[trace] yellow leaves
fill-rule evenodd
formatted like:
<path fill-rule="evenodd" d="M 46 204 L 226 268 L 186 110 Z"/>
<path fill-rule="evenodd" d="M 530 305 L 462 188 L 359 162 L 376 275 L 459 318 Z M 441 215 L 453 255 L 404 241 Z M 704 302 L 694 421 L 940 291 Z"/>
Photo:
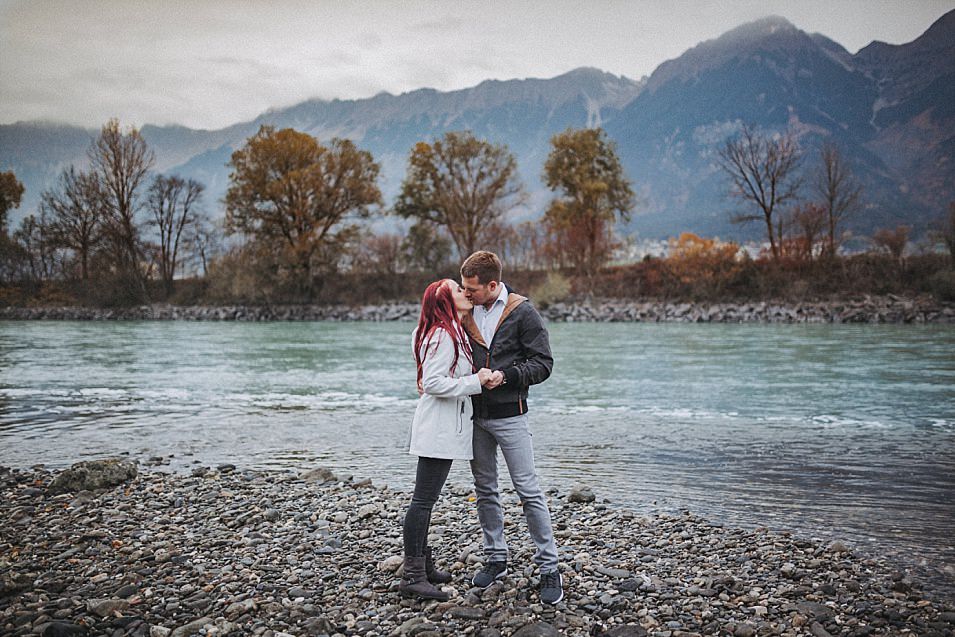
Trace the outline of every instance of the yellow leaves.
<path fill-rule="evenodd" d="M 714 238 L 702 238 L 693 233 L 685 232 L 676 239 L 670 239 L 670 252 L 667 262 L 672 272 L 684 283 L 709 280 L 732 275 L 741 267 L 736 258 L 740 247 L 732 242 L 722 242 Z"/>

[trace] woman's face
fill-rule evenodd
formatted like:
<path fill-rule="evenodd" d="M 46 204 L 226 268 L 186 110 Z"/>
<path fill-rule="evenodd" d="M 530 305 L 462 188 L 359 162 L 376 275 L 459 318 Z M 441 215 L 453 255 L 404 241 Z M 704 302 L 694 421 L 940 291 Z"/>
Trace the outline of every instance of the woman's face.
<path fill-rule="evenodd" d="M 473 306 L 472 302 L 467 297 L 464 288 L 456 282 L 450 279 L 446 279 L 446 284 L 450 288 L 456 310 L 461 313 L 472 311 Z"/>

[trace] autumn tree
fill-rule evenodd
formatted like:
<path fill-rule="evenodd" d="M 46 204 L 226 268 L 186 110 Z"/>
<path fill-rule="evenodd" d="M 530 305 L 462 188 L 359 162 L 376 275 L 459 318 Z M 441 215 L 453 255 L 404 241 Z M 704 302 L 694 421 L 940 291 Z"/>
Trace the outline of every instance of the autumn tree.
<path fill-rule="evenodd" d="M 451 237 L 460 255 L 466 256 L 480 248 L 485 229 L 502 218 L 504 213 L 524 201 L 524 191 L 518 176 L 516 161 L 512 153 L 503 145 L 495 145 L 477 138 L 470 132 L 447 132 L 443 138 L 432 143 L 421 142 L 415 145 L 409 157 L 407 173 L 394 209 L 395 213 L 403 217 L 440 227 Z"/>
<path fill-rule="evenodd" d="M 731 242 L 722 242 L 714 238 L 704 238 L 692 233 L 687 232 L 681 234 L 678 238 L 669 240 L 669 253 L 666 259 L 667 267 L 677 282 L 698 292 L 703 291 L 711 294 L 721 292 L 725 284 L 738 274 L 742 267 L 738 259 L 739 246 Z"/>
<path fill-rule="evenodd" d="M 7 236 L 8 214 L 10 210 L 18 208 L 21 202 L 24 191 L 24 186 L 17 179 L 15 175 L 12 171 L 9 171 L 0 173 L 0 235 Z"/>
<path fill-rule="evenodd" d="M 861 186 L 858 185 L 838 148 L 834 144 L 827 142 L 820 151 L 821 165 L 815 184 L 816 193 L 822 203 L 825 216 L 827 239 L 825 250 L 827 256 L 835 256 L 842 234 L 842 227 L 846 219 L 860 208 L 861 200 Z"/>
<path fill-rule="evenodd" d="M 142 192 L 147 176 L 155 161 L 154 154 L 148 147 L 145 140 L 136 128 L 130 127 L 123 131 L 117 119 L 111 119 L 102 127 L 101 132 L 88 151 L 91 172 L 98 181 L 106 216 L 103 235 L 109 244 L 109 255 L 120 273 L 131 278 L 130 282 L 136 286 L 140 295 L 146 296 L 143 247 L 138 218 L 141 205 Z"/>
<path fill-rule="evenodd" d="M 80 263 L 80 276 L 83 281 L 88 280 L 90 259 L 101 240 L 103 229 L 107 216 L 105 200 L 100 187 L 100 181 L 92 173 L 75 170 L 72 166 L 62 172 L 56 186 L 42 193 L 40 207 L 41 211 L 49 221 L 53 241 L 58 245 L 73 251 Z"/>
<path fill-rule="evenodd" d="M 340 253 L 345 237 L 355 231 L 346 223 L 348 216 L 367 216 L 370 207 L 383 201 L 377 183 L 379 167 L 369 152 L 360 150 L 350 140 L 334 139 L 326 148 L 313 137 L 290 128 L 278 130 L 271 126 L 263 126 L 231 158 L 230 185 L 225 197 L 227 231 L 244 233 L 264 241 L 277 242 L 296 271 L 296 280 L 301 293 L 311 296 L 313 289 L 313 276 L 318 265 L 332 263 Z"/>
<path fill-rule="evenodd" d="M 596 272 L 608 259 L 613 247 L 613 224 L 616 219 L 628 221 L 634 204 L 634 194 L 616 152 L 616 146 L 600 128 L 569 129 L 550 138 L 552 147 L 544 166 L 544 179 L 547 187 L 558 194 L 545 213 L 545 220 L 558 238 L 564 251 L 576 268 L 590 275 Z"/>
<path fill-rule="evenodd" d="M 780 255 L 777 234 L 774 227 L 774 214 L 787 202 L 796 198 L 801 184 L 797 171 L 802 156 L 793 133 L 787 133 L 776 136 L 768 136 L 745 124 L 737 137 L 728 140 L 718 152 L 718 166 L 730 176 L 731 184 L 730 194 L 753 204 L 759 211 L 754 214 L 738 214 L 733 217 L 734 222 L 764 221 L 772 256 L 776 261 Z"/>
<path fill-rule="evenodd" d="M 159 237 L 158 252 L 159 273 L 167 296 L 172 293 L 175 273 L 180 262 L 180 249 L 189 230 L 199 222 L 201 198 L 205 186 L 192 179 L 184 179 L 178 176 L 169 176 L 157 175 L 150 187 L 147 196 L 147 206 L 151 215 L 150 224 L 154 226 Z"/>

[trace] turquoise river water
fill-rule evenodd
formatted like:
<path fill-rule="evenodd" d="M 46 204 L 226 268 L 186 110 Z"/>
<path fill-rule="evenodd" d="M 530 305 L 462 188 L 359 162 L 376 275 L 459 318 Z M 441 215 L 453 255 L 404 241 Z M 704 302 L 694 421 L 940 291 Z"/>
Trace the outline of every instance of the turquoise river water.
<path fill-rule="evenodd" d="M 531 390 L 531 418 L 539 471 L 544 486 L 565 491 L 578 482 L 590 485 L 601 499 L 647 512 L 691 510 L 727 525 L 763 526 L 843 541 L 869 554 L 888 555 L 925 578 L 928 586 L 950 593 L 955 590 L 955 333 L 952 326 L 557 324 L 550 326 L 556 364 L 552 378 Z M 173 456 L 163 470 L 186 470 L 198 463 L 300 471 L 319 465 L 404 490 L 412 487 L 414 459 L 406 453 L 407 434 L 416 399 L 409 323 L 0 322 L 0 465 L 62 467 L 83 459 L 123 454 L 139 459 Z M 449 482 L 463 486 L 470 481 L 466 463 L 456 463 Z"/>

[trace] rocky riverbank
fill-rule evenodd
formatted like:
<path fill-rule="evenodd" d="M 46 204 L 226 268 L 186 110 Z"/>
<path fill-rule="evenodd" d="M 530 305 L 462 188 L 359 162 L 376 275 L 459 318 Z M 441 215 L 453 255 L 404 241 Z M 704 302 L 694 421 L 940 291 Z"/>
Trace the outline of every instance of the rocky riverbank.
<path fill-rule="evenodd" d="M 770 531 L 725 528 L 690 514 L 642 516 L 581 494 L 550 494 L 565 586 L 565 600 L 553 608 L 539 604 L 532 550 L 514 493 L 505 493 L 507 532 L 513 551 L 510 576 L 482 592 L 466 582 L 481 560 L 480 537 L 470 485 L 449 485 L 435 508 L 431 541 L 440 564 L 454 572 L 450 601 L 425 603 L 402 599 L 396 591 L 401 551 L 400 521 L 408 496 L 365 480 L 341 479 L 322 469 L 300 475 L 243 471 L 225 465 L 215 468 L 198 467 L 188 475 L 109 468 L 116 486 L 92 492 L 77 489 L 94 484 L 85 467 L 69 477 L 37 468 L 29 470 L 0 469 L 0 633 L 7 635 L 124 635 L 174 637 L 193 635 L 384 635 L 428 637 L 458 635 L 531 637 L 557 635 L 657 636 L 720 635 L 747 637 L 766 635 L 955 635 L 955 604 L 926 596 L 917 584 L 891 564 L 857 554 L 840 542 L 826 543 Z"/>
<path fill-rule="evenodd" d="M 611 300 L 588 302 L 555 303 L 540 310 L 546 319 L 555 322 L 701 322 L 732 323 L 955 323 L 955 304 L 938 302 L 930 297 L 907 298 L 887 295 L 840 301 L 704 303 Z M 256 306 L 196 306 L 146 305 L 127 308 L 37 307 L 30 308 L 10 307 L 0 308 L 0 320 L 160 320 L 219 321 L 416 321 L 420 307 L 414 302 L 356 307 L 308 305 Z"/>

